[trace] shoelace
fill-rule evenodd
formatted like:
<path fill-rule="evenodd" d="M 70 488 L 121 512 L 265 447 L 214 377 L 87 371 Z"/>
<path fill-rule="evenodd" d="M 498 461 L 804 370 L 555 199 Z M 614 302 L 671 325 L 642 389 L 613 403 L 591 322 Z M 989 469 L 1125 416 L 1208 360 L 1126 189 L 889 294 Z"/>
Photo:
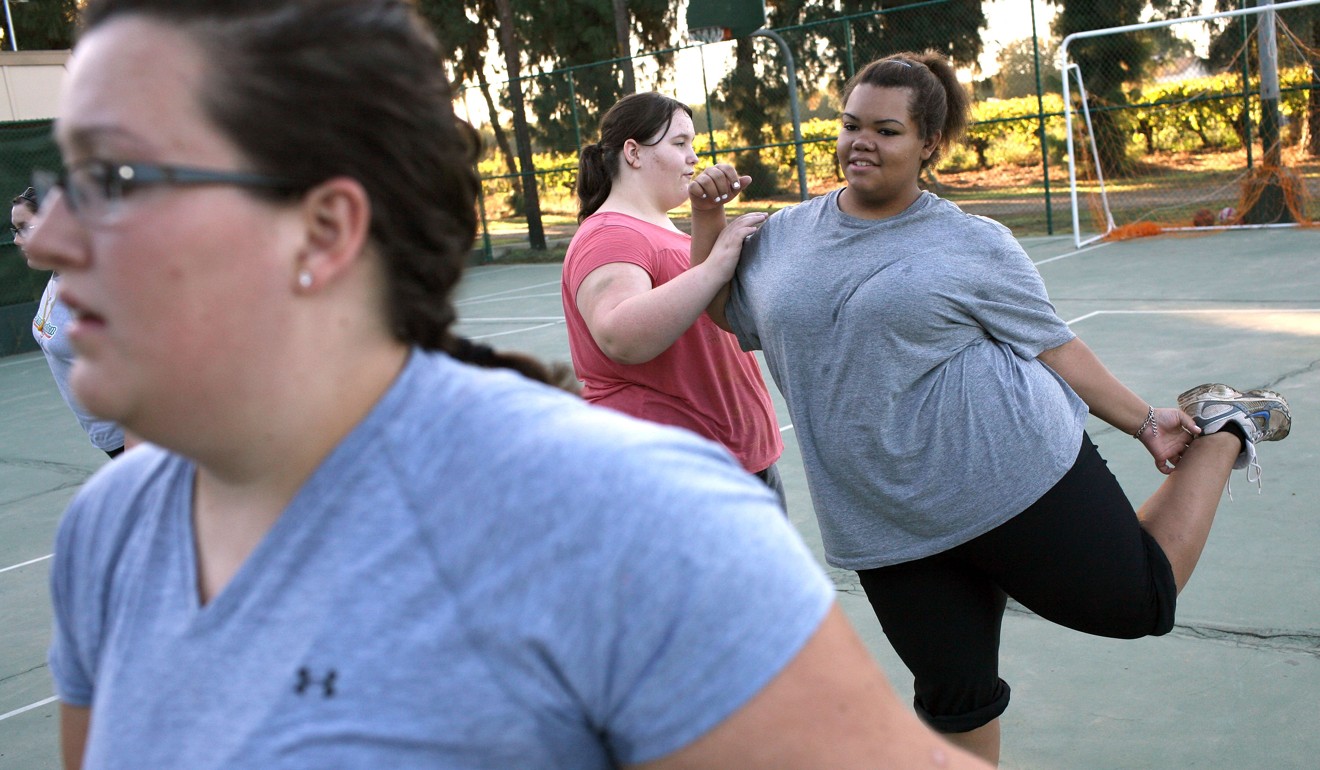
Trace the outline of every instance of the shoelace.
<path fill-rule="evenodd" d="M 1255 457 L 1252 457 L 1246 470 L 1248 483 L 1255 483 L 1258 488 L 1258 494 L 1260 494 L 1262 489 L 1261 479 L 1262 475 L 1262 469 Z M 1254 470 L 1254 479 L 1253 477 Z"/>
<path fill-rule="evenodd" d="M 1262 493 L 1262 469 L 1255 454 L 1251 453 L 1249 456 L 1249 460 L 1246 472 L 1248 483 L 1256 483 L 1258 495 Z M 1234 501 L 1231 486 L 1231 475 L 1226 485 L 1226 490 L 1231 503 Z"/>

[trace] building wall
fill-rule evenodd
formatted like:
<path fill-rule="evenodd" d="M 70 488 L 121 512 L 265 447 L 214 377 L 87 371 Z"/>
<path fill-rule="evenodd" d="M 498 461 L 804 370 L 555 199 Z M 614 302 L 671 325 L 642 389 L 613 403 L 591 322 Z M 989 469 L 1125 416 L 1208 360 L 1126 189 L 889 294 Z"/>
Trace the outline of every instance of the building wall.
<path fill-rule="evenodd" d="M 65 74 L 70 51 L 21 51 L 17 52 L 0 52 L 0 122 L 48 119 L 56 117 L 59 90 Z"/>

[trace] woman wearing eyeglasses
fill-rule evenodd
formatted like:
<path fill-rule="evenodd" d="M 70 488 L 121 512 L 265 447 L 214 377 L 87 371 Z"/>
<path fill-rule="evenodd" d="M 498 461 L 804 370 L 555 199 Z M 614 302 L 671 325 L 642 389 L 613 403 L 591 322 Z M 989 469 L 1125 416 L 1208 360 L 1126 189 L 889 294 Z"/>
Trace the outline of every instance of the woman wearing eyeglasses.
<path fill-rule="evenodd" d="M 28 251 L 60 272 L 76 351 L 73 390 L 94 412 L 117 420 L 148 442 L 106 467 L 82 489 L 61 523 L 51 570 L 55 625 L 49 664 L 60 699 L 65 763 L 72 767 L 289 768 L 320 767 L 611 768 L 978 766 L 924 729 L 896 698 L 834 601 L 834 589 L 782 515 L 773 494 L 710 441 L 593 406 L 540 382 L 463 363 L 451 298 L 477 229 L 472 131 L 456 122 L 436 43 L 405 0 L 91 0 L 63 88 L 56 137 L 66 168 L 38 185 L 42 220 Z"/>
<path fill-rule="evenodd" d="M 64 329 L 70 319 L 68 309 L 58 298 L 60 278 L 58 272 L 53 272 L 39 303 L 33 322 L 33 334 L 47 361 L 61 396 L 74 414 L 93 445 L 113 458 L 122 453 L 125 447 L 125 435 L 121 427 L 114 422 L 98 418 L 81 406 L 70 390 L 69 377 L 74 359 L 74 353 Z M 30 187 L 12 200 L 10 229 L 15 243 L 26 254 L 25 244 L 33 229 L 37 210 L 37 198 L 34 188 Z"/>

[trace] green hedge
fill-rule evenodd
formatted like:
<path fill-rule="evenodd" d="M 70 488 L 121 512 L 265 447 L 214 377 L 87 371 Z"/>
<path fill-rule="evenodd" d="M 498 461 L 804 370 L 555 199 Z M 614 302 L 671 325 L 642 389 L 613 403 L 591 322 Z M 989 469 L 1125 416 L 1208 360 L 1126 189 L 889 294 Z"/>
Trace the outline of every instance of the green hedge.
<path fill-rule="evenodd" d="M 1033 165 L 1040 164 L 1038 100 L 1033 96 L 1012 99 L 983 101 L 973 104 L 972 123 L 965 142 L 951 151 L 941 164 L 941 170 L 955 171 L 969 168 L 1006 164 Z M 809 180 L 815 184 L 840 180 L 835 154 L 838 120 L 815 118 L 801 123 L 804 160 Z M 541 192 L 554 196 L 572 196 L 578 159 L 576 153 L 537 153 L 534 157 Z M 774 142 L 767 138 L 761 150 L 764 160 L 781 175 L 781 188 L 791 188 L 796 172 L 796 152 L 792 143 Z M 1047 145 L 1052 163 L 1062 161 L 1065 146 L 1061 96 L 1048 94 L 1043 100 L 1047 117 Z M 485 182 L 487 197 L 507 196 L 512 188 L 503 159 L 490 152 L 479 164 L 478 169 Z M 710 152 L 712 145 L 722 153 L 740 145 L 725 130 L 717 130 L 712 133 L 700 132 L 694 142 L 698 153 Z"/>

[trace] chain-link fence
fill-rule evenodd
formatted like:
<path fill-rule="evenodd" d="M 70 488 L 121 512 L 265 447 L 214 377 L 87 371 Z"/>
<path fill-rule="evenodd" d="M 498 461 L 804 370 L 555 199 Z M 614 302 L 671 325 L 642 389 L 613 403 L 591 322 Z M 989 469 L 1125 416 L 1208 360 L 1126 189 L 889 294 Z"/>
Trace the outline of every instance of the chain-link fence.
<path fill-rule="evenodd" d="M 973 98 L 972 122 L 964 142 L 923 178 L 923 184 L 969 211 L 999 219 L 1021 235 L 1071 231 L 1071 191 L 1058 50 L 1069 25 L 1086 26 L 1057 6 L 1026 0 L 889 2 L 884 10 L 784 23 L 770 2 L 768 26 L 794 55 L 797 84 L 796 131 L 782 47 L 773 37 L 759 34 L 733 41 L 691 46 L 529 75 L 520 80 L 532 132 L 534 177 L 546 233 L 571 232 L 577 207 L 573 195 L 578 147 L 595 140 L 600 116 L 622 94 L 623 68 L 632 67 L 637 89 L 670 93 L 694 106 L 699 154 L 709 160 L 729 161 L 756 179 L 745 197 L 788 203 L 844 183 L 834 154 L 840 87 L 861 65 L 890 53 L 935 48 L 960 67 Z M 1093 110 L 1127 165 L 1112 168 L 1111 188 L 1145 185 L 1140 172 L 1158 169 L 1167 188 L 1202 186 L 1205 166 L 1232 166 L 1225 178 L 1241 184 L 1267 156 L 1260 142 L 1259 75 L 1256 17 L 1225 22 L 1199 22 L 1092 42 L 1071 52 L 1084 71 Z M 1284 92 L 1281 135 L 1303 194 L 1315 192 L 1317 152 L 1315 137 L 1320 107 L 1315 49 L 1320 46 L 1320 8 L 1279 13 L 1280 63 Z M 508 83 L 466 84 L 460 93 L 472 119 L 481 126 L 490 149 L 479 167 L 484 181 L 485 254 L 501 242 L 526 243 L 527 223 L 508 111 Z M 1204 77 L 1233 83 L 1215 99 L 1186 81 Z M 987 12 L 1020 20 L 1009 32 L 986 32 Z M 1190 221 L 1202 205 L 1170 214 Z M 1223 127 L 1203 114 L 1217 110 L 1225 115 Z M 1126 23 L 1116 12 L 1108 27 Z"/>
<path fill-rule="evenodd" d="M 48 273 L 31 270 L 14 244 L 11 232 L 7 227 L 0 238 L 0 356 L 27 350 L 35 350 L 31 326 L 36 304 L 49 277 Z M 0 194 L 6 203 L 29 187 L 33 169 L 59 167 L 59 154 L 52 138 L 52 124 L 49 120 L 0 123 Z"/>
<path fill-rule="evenodd" d="M 576 220 L 575 182 L 579 147 L 595 140 L 601 116 L 622 94 L 627 69 L 638 89 L 667 92 L 693 105 L 703 158 L 733 163 L 755 178 L 747 199 L 786 204 L 843 184 L 834 151 L 840 86 L 860 67 L 878 57 L 906 50 L 938 49 L 958 65 L 973 96 L 972 122 L 964 142 L 923 178 L 923 184 L 970 211 L 999 219 L 1023 235 L 1070 231 L 1072 190 L 1058 51 L 1065 32 L 1122 24 L 1133 3 L 1053 3 L 1038 0 L 890 0 L 884 9 L 816 18 L 801 10 L 830 4 L 767 2 L 769 33 L 705 45 L 690 45 L 531 74 L 519 80 L 530 131 L 530 177 L 535 179 L 540 223 L 550 238 L 571 234 Z M 1167 222 L 1221 220 L 1227 208 L 1243 213 L 1232 192 L 1262 173 L 1272 175 L 1302 219 L 1315 219 L 1320 113 L 1316 51 L 1320 46 L 1320 7 L 1295 8 L 1277 14 L 1279 108 L 1273 124 L 1262 100 L 1257 16 L 1180 25 L 1080 41 L 1070 52 L 1086 89 L 1091 123 L 1075 122 L 1077 190 L 1097 190 L 1099 168 L 1111 207 Z M 458 106 L 484 133 L 488 150 L 480 164 L 484 255 L 501 244 L 526 245 L 530 227 L 510 109 L 509 82 L 463 83 Z M 0 133 L 0 178 L 16 192 L 25 186 L 32 166 L 56 162 L 47 121 L 6 125 Z M 0 306 L 31 301 L 43 277 L 26 270 L 6 236 L 0 239 Z M 797 99 L 790 98 L 785 49 L 793 55 Z M 1261 136 L 1278 137 L 1282 161 L 1274 162 Z M 1176 191 L 1216 189 L 1215 197 L 1177 199 Z M 1103 149 L 1099 160 L 1084 155 L 1093 136 Z M 1246 7 L 1251 0 L 1217 0 L 1216 7 Z M 1144 214 L 1141 208 L 1151 201 L 1170 205 Z M 1080 21 L 1068 14 L 1079 7 L 1090 15 Z M 845 0 L 834 7 L 862 6 Z"/>
<path fill-rule="evenodd" d="M 1077 106 L 1072 117 L 1079 208 L 1078 237 L 1120 237 L 1183 229 L 1315 222 L 1320 188 L 1320 93 L 1316 88 L 1320 49 L 1320 5 L 1300 6 L 1294 3 L 1273 14 L 1259 7 L 1179 20 L 1149 22 L 1112 30 L 1077 33 L 1063 42 L 1071 66 L 1066 91 Z M 1184 41 L 1201 35 L 1209 54 L 1198 58 Z"/>

